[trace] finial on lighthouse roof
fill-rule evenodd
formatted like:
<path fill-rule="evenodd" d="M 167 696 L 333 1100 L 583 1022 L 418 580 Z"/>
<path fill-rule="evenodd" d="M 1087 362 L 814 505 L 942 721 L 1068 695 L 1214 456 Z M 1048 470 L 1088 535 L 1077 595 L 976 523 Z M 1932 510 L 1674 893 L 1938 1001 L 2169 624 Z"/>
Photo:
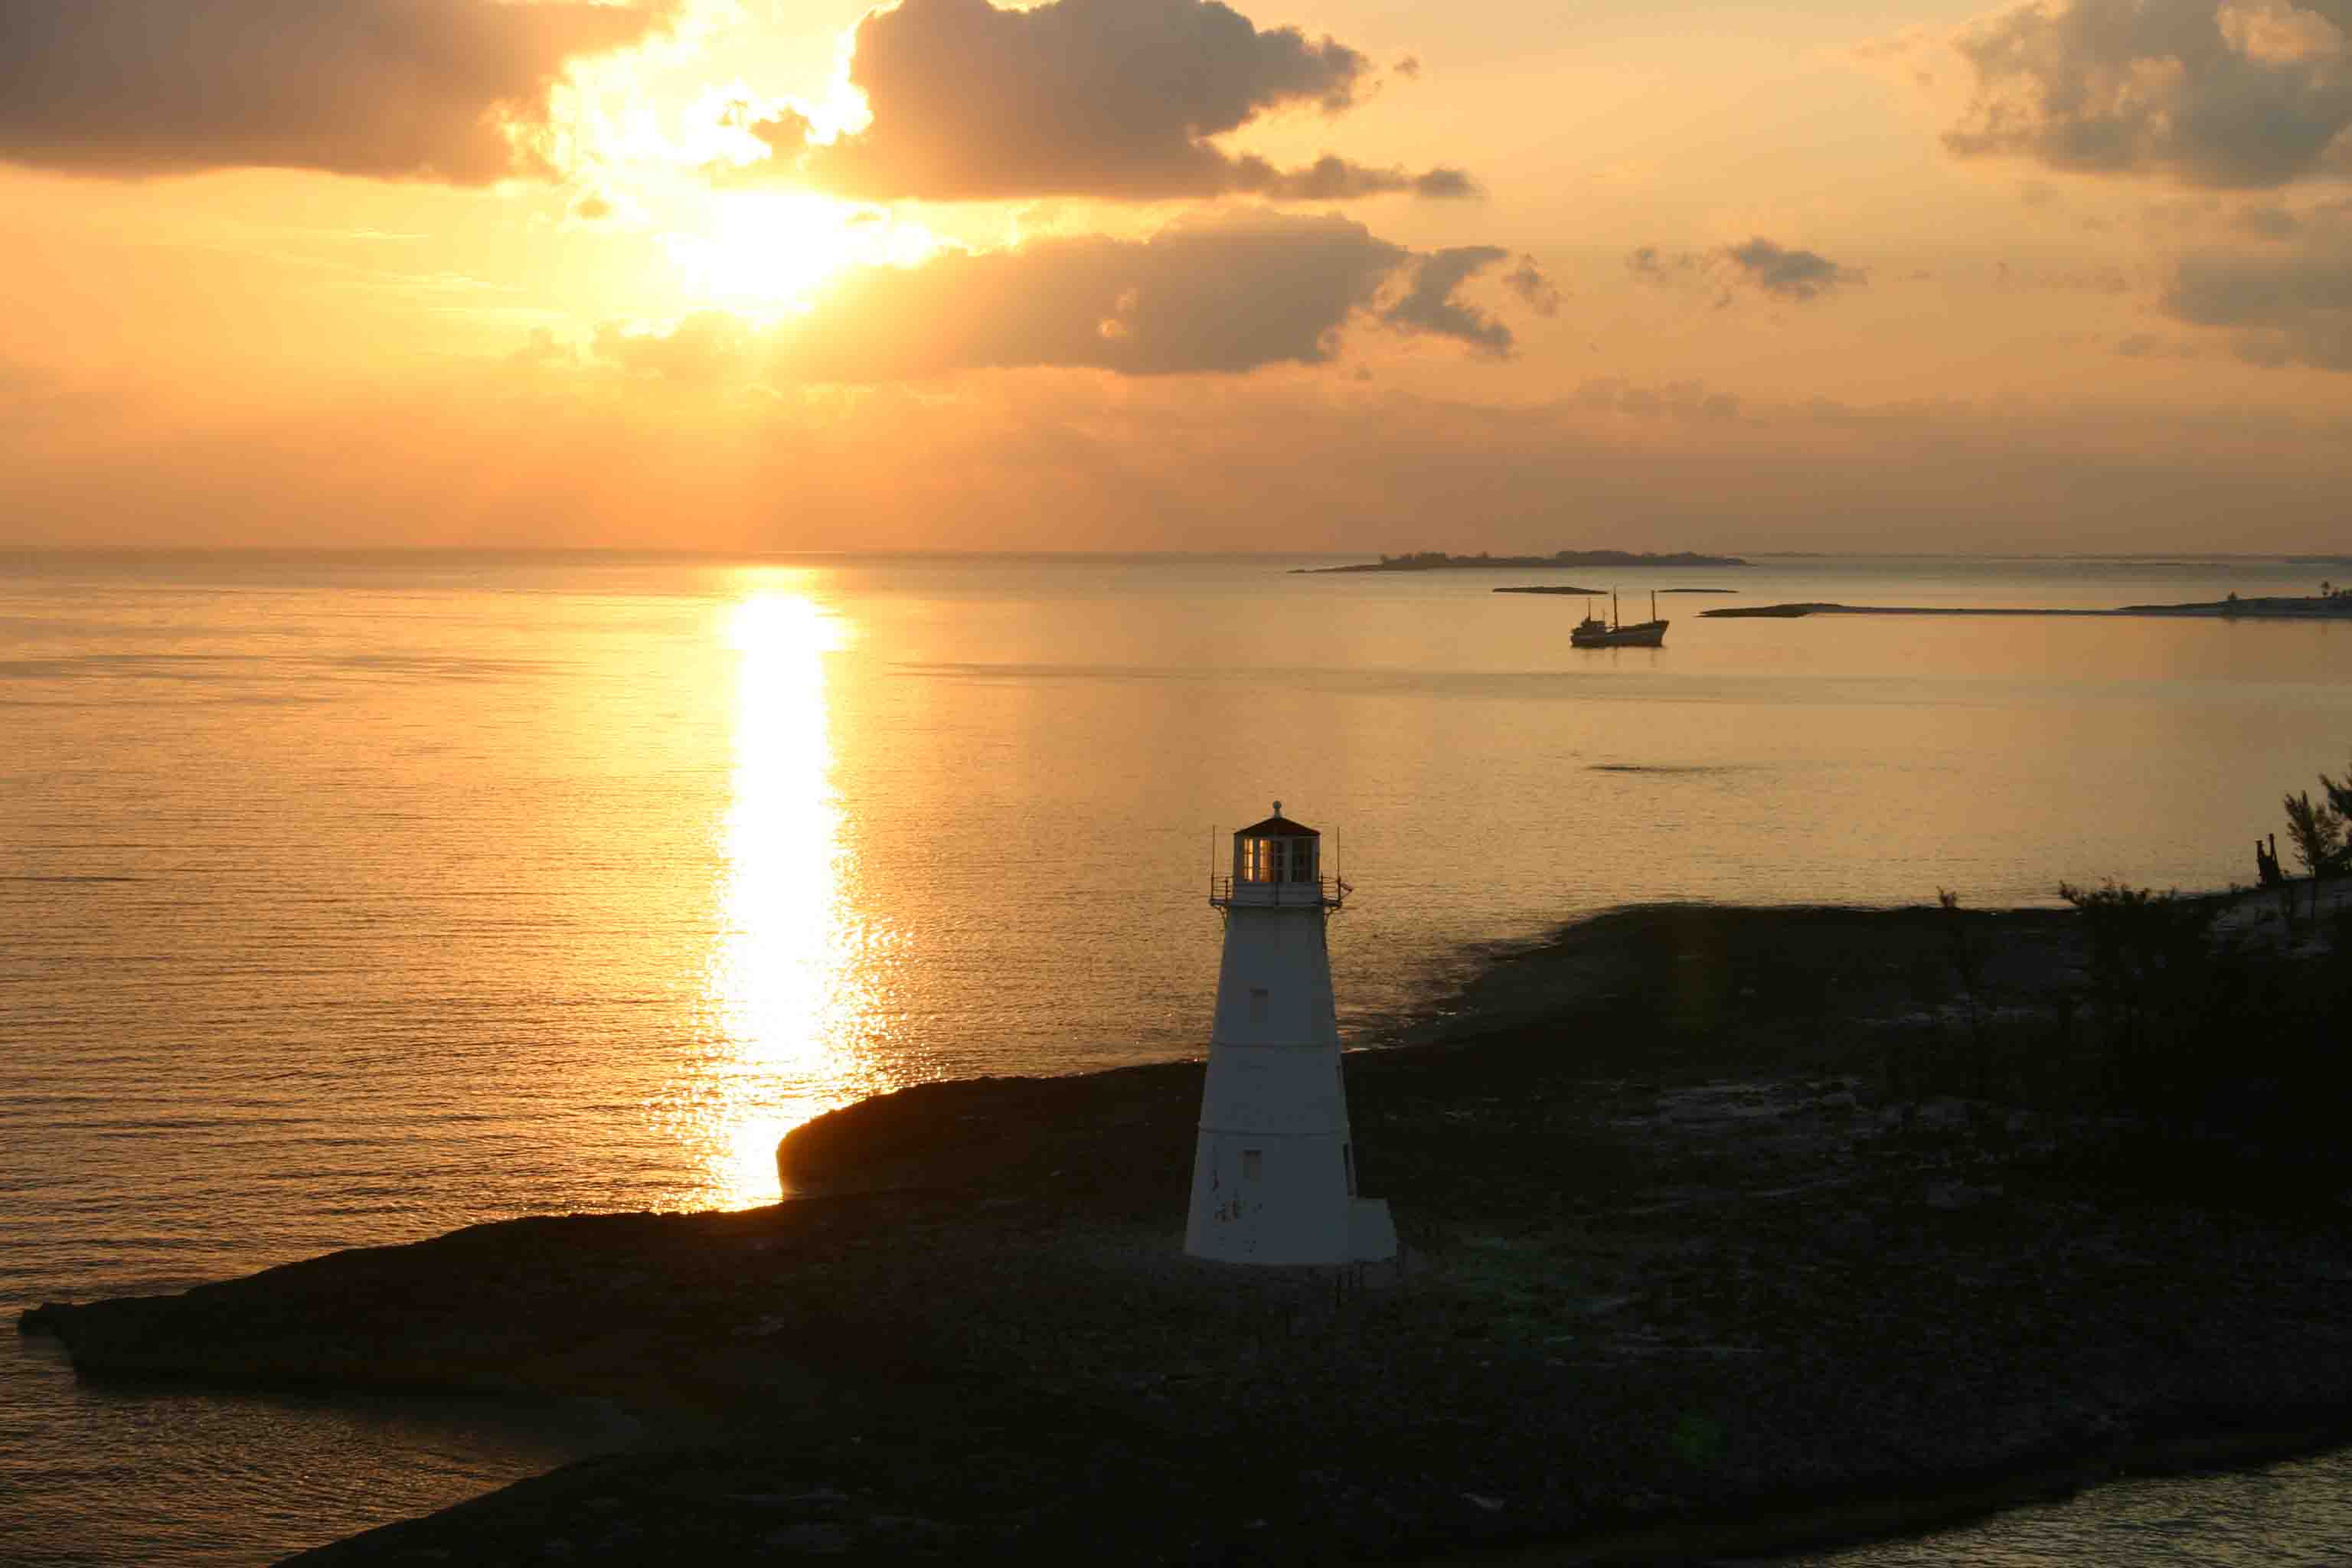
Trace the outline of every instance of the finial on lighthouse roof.
<path fill-rule="evenodd" d="M 1282 815 L 1282 802 L 1276 798 L 1273 803 L 1273 815 L 1278 817 Z"/>

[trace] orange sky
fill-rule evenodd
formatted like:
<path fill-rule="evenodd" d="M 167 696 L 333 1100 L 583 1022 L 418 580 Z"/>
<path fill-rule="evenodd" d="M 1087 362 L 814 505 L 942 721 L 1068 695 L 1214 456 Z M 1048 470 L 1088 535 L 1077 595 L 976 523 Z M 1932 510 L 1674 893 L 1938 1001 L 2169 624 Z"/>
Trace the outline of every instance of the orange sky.
<path fill-rule="evenodd" d="M 1063 0 L 1017 12 L 974 0 L 908 0 L 895 8 L 772 0 L 0 0 L 0 544 L 601 544 L 702 549 L 2352 549 L 2352 0 L 2053 0 L 2021 7 L 1599 4 L 1575 8 L 1322 0 L 1237 11 L 1195 0 Z"/>

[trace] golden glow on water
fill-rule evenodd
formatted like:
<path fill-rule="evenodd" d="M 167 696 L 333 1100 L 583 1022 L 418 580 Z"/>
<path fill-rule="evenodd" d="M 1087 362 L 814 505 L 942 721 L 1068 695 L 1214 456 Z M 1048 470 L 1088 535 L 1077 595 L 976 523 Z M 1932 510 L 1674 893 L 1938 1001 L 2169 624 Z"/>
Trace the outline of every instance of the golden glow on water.
<path fill-rule="evenodd" d="M 790 1129 L 879 1083 L 870 1047 L 880 1005 L 866 958 L 872 936 L 854 913 L 845 884 L 854 869 L 845 845 L 829 731 L 826 656 L 844 645 L 839 622 L 794 588 L 797 574 L 762 574 L 755 591 L 727 612 L 724 633 L 736 658 L 734 759 L 730 800 L 721 828 L 720 922 L 706 973 L 706 1049 L 693 1081 L 681 1091 L 680 1131 L 696 1143 L 708 1184 L 700 1201 L 734 1208 L 771 1201 L 777 1195 L 774 1144 Z"/>

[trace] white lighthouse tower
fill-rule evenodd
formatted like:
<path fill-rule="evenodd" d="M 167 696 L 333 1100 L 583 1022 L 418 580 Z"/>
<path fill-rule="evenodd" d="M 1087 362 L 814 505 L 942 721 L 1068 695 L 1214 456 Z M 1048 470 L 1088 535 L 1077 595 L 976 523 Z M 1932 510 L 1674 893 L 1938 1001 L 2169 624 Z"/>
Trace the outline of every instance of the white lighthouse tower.
<path fill-rule="evenodd" d="M 1213 878 L 1209 901 L 1225 914 L 1224 939 L 1194 1165 L 1185 1250 L 1206 1260 L 1277 1265 L 1330 1265 L 1395 1258 L 1398 1242 L 1385 1201 L 1358 1198 L 1326 938 L 1326 916 L 1341 906 L 1348 885 L 1321 874 L 1318 833 L 1283 816 L 1278 800 L 1273 816 L 1234 834 L 1231 875 Z"/>

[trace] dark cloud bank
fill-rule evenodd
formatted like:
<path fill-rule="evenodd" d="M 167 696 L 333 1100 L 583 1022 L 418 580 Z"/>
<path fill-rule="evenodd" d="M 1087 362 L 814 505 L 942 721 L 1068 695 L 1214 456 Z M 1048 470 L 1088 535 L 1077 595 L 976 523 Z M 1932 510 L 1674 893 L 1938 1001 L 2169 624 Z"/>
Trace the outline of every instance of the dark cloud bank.
<path fill-rule="evenodd" d="M 1218 148 L 1213 140 L 1272 112 L 1304 108 L 1336 116 L 1371 90 L 1376 71 L 1366 56 L 1328 37 L 1314 41 L 1294 27 L 1263 29 L 1217 0 L 1053 0 L 1027 10 L 999 9 L 983 0 L 908 0 L 868 14 L 857 26 L 849 79 L 867 98 L 871 126 L 828 145 L 809 142 L 807 122 L 788 111 L 752 128 L 777 153 L 772 167 L 856 199 L 957 201 L 1058 195 L 1149 200 L 1246 195 L 1278 200 L 1333 200 L 1399 193 L 1433 198 L 1471 197 L 1477 186 L 1463 170 L 1440 166 L 1421 173 L 1369 167 L 1333 155 L 1289 171 Z"/>
<path fill-rule="evenodd" d="M 2156 173 L 2201 186 L 2268 188 L 2322 172 L 2352 174 L 2346 133 L 2352 125 L 2352 58 L 2347 55 L 2352 0 L 2039 0 L 1979 24 L 1956 42 L 1975 75 L 1975 96 L 1963 119 L 1943 139 L 1958 155 L 2026 157 L 2053 168 L 2095 173 Z"/>
<path fill-rule="evenodd" d="M 1457 295 L 1470 279 L 1509 259 L 1499 247 L 1463 247 L 1417 255 L 1339 216 L 1304 217 L 1262 212 L 1180 223 L 1140 243 L 1099 237 L 1046 238 L 1011 251 L 944 254 L 916 268 L 864 268 L 837 281 L 809 314 L 759 335 L 722 314 L 692 318 L 663 336 L 600 333 L 597 356 L 632 370 L 687 382 L 768 374 L 790 379 L 874 383 L 990 368 L 1091 367 L 1136 376 L 1241 373 L 1273 363 L 1319 364 L 1332 360 L 1350 322 L 1368 322 L 1403 334 L 1454 339 L 1486 354 L 1507 354 L 1515 341 L 1507 324 Z M 1541 299 L 1550 288 L 1530 259 L 1501 280 L 1516 294 Z"/>
<path fill-rule="evenodd" d="M 1955 40 L 1974 75 L 1975 94 L 1964 119 L 1943 137 L 1946 147 L 1961 157 L 2011 156 L 2080 174 L 2157 177 L 2210 189 L 2284 190 L 2352 179 L 2352 0 L 2037 0 L 1976 25 Z M 2255 364 L 2352 371 L 2352 204 L 2338 202 L 2294 209 L 2281 204 L 2242 208 L 2234 218 L 2236 246 L 2209 246 L 2179 258 L 2158 308 L 2169 320 L 2211 331 L 2238 358 Z M 2138 332 L 2120 345 L 2126 354 L 2199 353 L 2200 347 Z"/>
<path fill-rule="evenodd" d="M 138 178 L 236 167 L 280 167 L 480 185 L 511 174 L 551 172 L 527 143 L 546 124 L 548 92 L 573 60 L 636 45 L 670 26 L 678 0 L 620 5 L 575 3 L 501 4 L 494 0 L 0 0 L 0 160 L 82 174 Z"/>
<path fill-rule="evenodd" d="M 2165 315 L 2189 325 L 2225 330 L 2232 351 L 2244 361 L 2268 366 L 2297 365 L 2352 373 L 2352 202 L 2311 211 L 2297 219 L 2290 242 L 2252 250 L 2212 250 L 2190 254 L 2179 261 L 2160 304 Z"/>

